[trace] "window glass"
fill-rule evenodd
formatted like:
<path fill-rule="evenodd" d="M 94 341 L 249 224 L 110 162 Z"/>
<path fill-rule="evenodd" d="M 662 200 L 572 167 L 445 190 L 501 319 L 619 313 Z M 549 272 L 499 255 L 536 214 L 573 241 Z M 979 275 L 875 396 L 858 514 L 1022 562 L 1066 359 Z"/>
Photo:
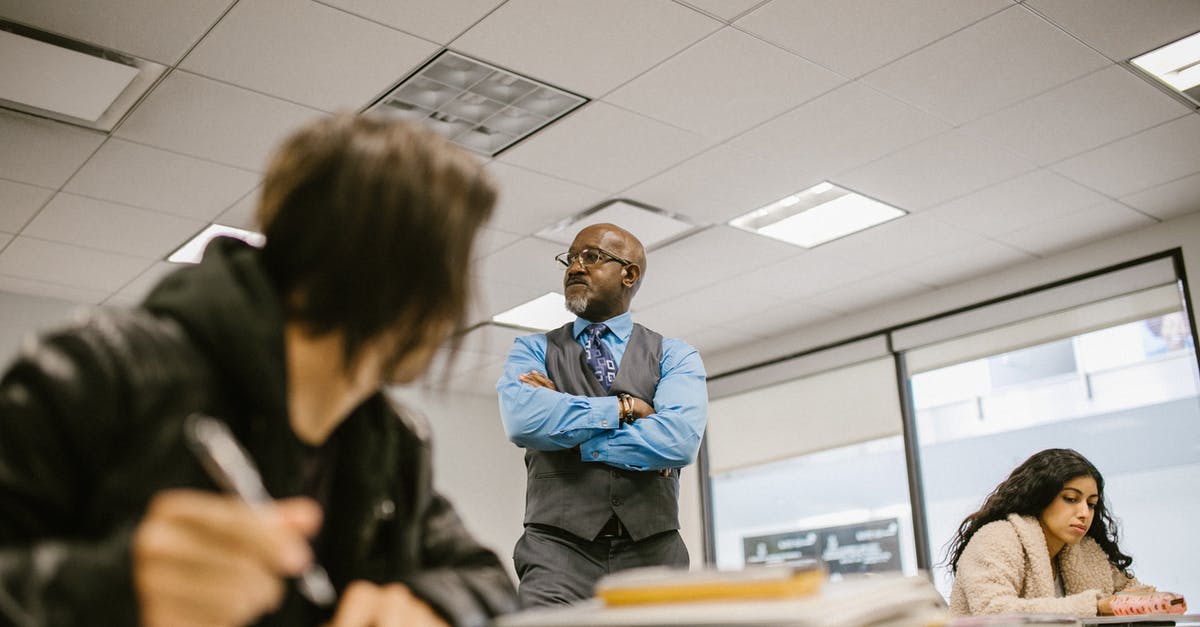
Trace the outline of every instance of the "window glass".
<path fill-rule="evenodd" d="M 772 463 L 721 473 L 712 477 L 713 517 L 717 567 L 732 570 L 755 564 L 823 565 L 834 580 L 846 574 L 868 572 L 916 572 L 916 565 L 903 442 L 899 435 L 793 457 Z"/>
<path fill-rule="evenodd" d="M 1145 581 L 1166 590 L 1194 593 L 1200 589 L 1200 575 L 1179 555 L 1200 555 L 1200 535 L 1182 532 L 1200 513 L 1200 405 L 1196 392 L 1200 389 L 1194 343 L 1184 310 L 1177 309 L 928 370 L 911 376 L 929 539 L 935 565 L 935 584 L 948 596 L 952 581 L 943 565 L 946 545 L 965 516 L 977 509 L 986 495 L 1029 455 L 1046 448 L 1074 448 L 1091 460 L 1105 477 L 1107 502 L 1120 523 L 1122 551 L 1134 557 L 1132 570 Z"/>

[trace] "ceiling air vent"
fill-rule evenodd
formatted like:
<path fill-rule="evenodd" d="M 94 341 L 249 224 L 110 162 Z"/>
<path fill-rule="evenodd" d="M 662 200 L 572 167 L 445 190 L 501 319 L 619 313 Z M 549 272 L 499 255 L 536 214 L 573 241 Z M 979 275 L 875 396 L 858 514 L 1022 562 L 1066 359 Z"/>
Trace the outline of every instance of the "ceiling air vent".
<path fill-rule="evenodd" d="M 401 83 L 370 107 L 368 111 L 421 122 L 456 143 L 478 153 L 494 156 L 586 102 L 585 98 L 534 80 L 446 50 Z"/>

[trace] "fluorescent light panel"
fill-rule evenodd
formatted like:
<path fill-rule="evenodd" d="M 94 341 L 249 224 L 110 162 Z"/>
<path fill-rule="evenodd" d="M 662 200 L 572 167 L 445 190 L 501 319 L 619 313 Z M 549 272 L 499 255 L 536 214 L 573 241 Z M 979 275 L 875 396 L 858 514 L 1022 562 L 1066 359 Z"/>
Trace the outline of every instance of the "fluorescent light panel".
<path fill-rule="evenodd" d="M 513 144 L 586 102 L 585 98 L 447 50 L 387 94 L 368 110 L 388 116 L 420 121 L 460 145 L 488 156 L 494 156 Z"/>
<path fill-rule="evenodd" d="M 1189 36 L 1130 60 L 1130 64 L 1151 75 L 1200 105 L 1200 32 Z"/>
<path fill-rule="evenodd" d="M 578 232 L 587 226 L 600 223 L 609 223 L 617 225 L 635 235 L 647 250 L 669 241 L 697 227 L 677 215 L 658 208 L 623 199 L 614 199 L 603 203 L 560 221 L 537 232 L 536 236 L 569 246 Z"/>
<path fill-rule="evenodd" d="M 90 128 L 109 131 L 165 70 L 163 66 L 0 20 L 0 106 Z"/>
<path fill-rule="evenodd" d="M 555 292 L 549 292 L 537 298 L 498 314 L 492 317 L 492 321 L 499 324 L 543 331 L 560 327 L 568 322 L 574 321 L 576 316 L 565 309 L 565 298 L 563 294 Z"/>
<path fill-rule="evenodd" d="M 205 248 L 212 239 L 219 236 L 234 237 L 260 248 L 265 242 L 265 236 L 260 233 L 213 223 L 179 248 L 167 258 L 167 262 L 178 263 L 198 263 L 201 259 Z"/>
<path fill-rule="evenodd" d="M 823 182 L 815 186 L 788 196 L 730 221 L 731 226 L 783 241 L 806 248 L 810 248 L 903 216 L 906 212 L 827 182 Z"/>

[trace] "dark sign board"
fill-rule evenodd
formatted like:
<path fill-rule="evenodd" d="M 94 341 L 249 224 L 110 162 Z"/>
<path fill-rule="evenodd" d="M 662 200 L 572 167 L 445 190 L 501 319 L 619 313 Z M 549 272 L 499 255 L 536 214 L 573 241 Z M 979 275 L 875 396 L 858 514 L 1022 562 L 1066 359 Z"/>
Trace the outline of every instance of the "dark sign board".
<path fill-rule="evenodd" d="M 769 535 L 743 538 L 745 565 L 771 565 L 784 564 L 796 566 L 823 565 L 830 574 L 896 572 L 901 570 L 898 519 L 892 518 L 849 525 L 794 531 Z"/>

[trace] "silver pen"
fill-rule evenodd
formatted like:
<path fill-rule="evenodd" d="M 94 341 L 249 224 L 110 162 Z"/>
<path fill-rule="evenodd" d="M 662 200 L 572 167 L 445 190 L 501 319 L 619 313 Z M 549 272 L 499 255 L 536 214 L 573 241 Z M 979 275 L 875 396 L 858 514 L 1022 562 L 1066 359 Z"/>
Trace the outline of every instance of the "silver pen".
<path fill-rule="evenodd" d="M 270 504 L 273 500 L 265 488 L 260 475 L 251 459 L 240 445 L 224 422 L 203 414 L 195 413 L 187 418 L 184 426 L 185 434 L 188 443 L 211 478 L 223 489 L 238 496 L 250 506 L 258 508 Z M 336 591 L 326 571 L 314 560 L 298 578 L 297 586 L 303 596 L 319 607 L 331 608 L 336 600 Z"/>

